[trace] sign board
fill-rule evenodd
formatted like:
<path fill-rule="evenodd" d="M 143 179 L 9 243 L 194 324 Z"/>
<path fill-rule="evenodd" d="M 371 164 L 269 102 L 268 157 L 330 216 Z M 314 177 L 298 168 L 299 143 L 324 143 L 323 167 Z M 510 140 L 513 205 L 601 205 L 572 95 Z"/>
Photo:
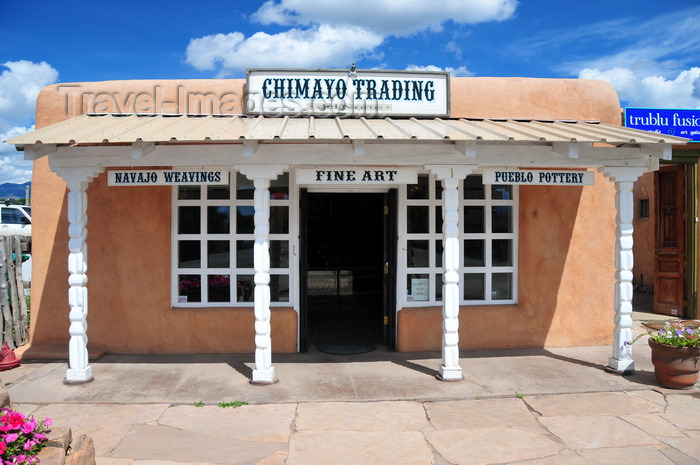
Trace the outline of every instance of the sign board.
<path fill-rule="evenodd" d="M 140 186 L 149 185 L 154 186 L 177 185 L 227 185 L 229 182 L 229 171 L 215 170 L 110 170 L 108 173 L 108 186 Z"/>
<path fill-rule="evenodd" d="M 449 72 L 388 71 L 380 70 L 306 70 L 252 69 L 247 71 L 247 113 L 256 115 L 287 116 L 367 117 L 406 116 L 449 117 Z"/>
<path fill-rule="evenodd" d="M 692 139 L 692 142 L 700 142 L 700 109 L 665 109 L 643 108 L 625 108 L 625 126 L 632 128 L 664 134 Z"/>
<path fill-rule="evenodd" d="M 483 170 L 483 184 L 509 184 L 532 185 L 563 185 L 567 186 L 588 185 L 594 185 L 594 173 L 589 171 L 566 171 L 544 170 Z"/>
<path fill-rule="evenodd" d="M 404 184 L 417 184 L 418 174 L 417 170 L 397 167 L 382 167 L 354 166 L 346 167 L 330 166 L 310 169 L 300 169 L 296 171 L 297 184 L 328 187 L 386 186 Z"/>

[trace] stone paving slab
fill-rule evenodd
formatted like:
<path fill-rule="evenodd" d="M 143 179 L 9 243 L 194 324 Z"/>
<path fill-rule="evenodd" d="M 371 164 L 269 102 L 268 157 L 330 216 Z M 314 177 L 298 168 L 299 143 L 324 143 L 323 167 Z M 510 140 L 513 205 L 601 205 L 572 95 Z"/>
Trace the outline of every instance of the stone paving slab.
<path fill-rule="evenodd" d="M 304 403 L 299 405 L 297 410 L 298 414 L 295 424 L 297 431 L 313 430 L 366 431 L 419 431 L 429 426 L 423 406 L 416 402 L 400 402 L 342 403 L 337 402 L 319 403 Z"/>
<path fill-rule="evenodd" d="M 205 432 L 210 436 L 248 441 L 286 442 L 289 440 L 290 430 L 296 414 L 296 404 L 267 404 L 265 405 L 245 405 L 237 408 L 212 406 L 197 407 L 187 405 L 169 407 L 158 420 L 158 425 L 167 426 L 181 430 L 200 433 Z"/>
<path fill-rule="evenodd" d="M 538 423 L 523 401 L 516 398 L 504 398 L 502 399 L 492 399 L 428 402 L 424 404 L 427 414 L 433 426 L 437 429 L 457 429 L 499 426 L 506 424 L 510 426 L 536 426 Z"/>
<path fill-rule="evenodd" d="M 503 426 L 493 427 L 462 429 L 436 430 L 426 432 L 426 438 L 439 454 L 450 464 L 468 465 L 505 463 L 528 459 L 533 459 L 556 455 L 565 447 L 544 431 L 535 431 Z"/>
<path fill-rule="evenodd" d="M 145 460 L 167 460 L 175 462 L 204 462 L 229 465 L 253 463 L 287 447 L 287 442 L 245 441 L 208 434 L 181 430 L 167 426 L 137 425 L 131 429 L 127 435 L 123 437 L 119 444 L 109 455 L 115 457 L 126 457 Z M 213 422 L 211 428 L 217 427 Z"/>
<path fill-rule="evenodd" d="M 575 450 L 646 445 L 660 445 L 661 442 L 640 429 L 616 417 L 610 416 L 597 416 L 593 417 L 577 416 L 561 416 L 557 417 L 543 417 L 538 420 L 541 424 L 565 443 L 567 447 Z"/>
<path fill-rule="evenodd" d="M 584 415 L 588 416 L 611 415 L 626 415 L 663 412 L 663 407 L 653 402 L 635 396 L 631 396 L 624 392 L 597 392 L 595 393 L 565 394 L 554 396 L 526 396 L 525 401 L 537 412 L 546 417 Z"/>
<path fill-rule="evenodd" d="M 663 453 L 651 446 L 641 446 L 637 447 L 607 448 L 587 450 L 581 451 L 581 455 L 590 465 L 620 465 L 624 464 L 645 465 L 674 465 L 673 461 L 666 457 Z"/>
<path fill-rule="evenodd" d="M 289 453 L 286 465 L 386 465 L 397 464 L 406 465 L 435 465 L 433 454 L 421 432 L 411 431 L 301 431 L 292 436 L 289 445 Z"/>

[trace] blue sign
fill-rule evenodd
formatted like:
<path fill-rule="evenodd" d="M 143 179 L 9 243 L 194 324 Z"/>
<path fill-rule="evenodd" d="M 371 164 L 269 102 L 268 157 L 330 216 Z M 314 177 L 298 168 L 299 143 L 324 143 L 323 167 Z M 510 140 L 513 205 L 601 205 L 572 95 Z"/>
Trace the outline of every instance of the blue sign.
<path fill-rule="evenodd" d="M 700 142 L 700 109 L 667 109 L 645 108 L 625 108 L 625 126 L 632 128 L 691 139 L 692 142 Z"/>

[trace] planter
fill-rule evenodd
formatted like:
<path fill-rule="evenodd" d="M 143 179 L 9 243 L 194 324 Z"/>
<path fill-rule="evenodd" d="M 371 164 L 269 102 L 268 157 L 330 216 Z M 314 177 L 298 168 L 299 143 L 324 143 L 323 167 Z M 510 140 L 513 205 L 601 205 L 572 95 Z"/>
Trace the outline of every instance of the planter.
<path fill-rule="evenodd" d="M 676 389 L 691 389 L 697 382 L 700 369 L 700 347 L 684 347 L 672 346 L 658 343 L 650 338 L 649 343 L 651 350 L 651 357 L 654 368 L 654 374 L 659 384 L 666 387 Z"/>

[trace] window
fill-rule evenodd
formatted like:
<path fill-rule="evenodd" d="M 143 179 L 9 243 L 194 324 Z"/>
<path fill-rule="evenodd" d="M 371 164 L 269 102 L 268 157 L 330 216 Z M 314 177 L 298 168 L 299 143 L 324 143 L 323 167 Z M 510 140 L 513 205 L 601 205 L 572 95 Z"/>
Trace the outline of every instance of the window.
<path fill-rule="evenodd" d="M 179 186 L 174 188 L 173 235 L 173 306 L 251 306 L 254 301 L 254 267 L 253 263 L 254 229 L 253 183 L 238 172 L 231 176 L 230 185 Z M 289 218 L 290 210 L 288 173 L 271 182 L 270 193 L 270 224 L 269 247 L 271 263 L 270 282 L 271 302 L 276 303 L 290 303 L 289 270 Z"/>
<path fill-rule="evenodd" d="M 517 186 L 505 185 L 483 185 L 481 175 L 469 175 L 460 186 L 460 281 L 461 304 L 490 303 L 515 303 L 517 296 Z M 404 250 L 405 274 L 402 278 L 405 291 L 405 303 L 409 305 L 436 305 L 442 301 L 442 253 L 442 185 L 434 176 L 420 173 L 417 184 L 407 185 L 402 195 L 403 204 L 402 213 L 405 219 L 405 240 L 400 247 Z"/>

